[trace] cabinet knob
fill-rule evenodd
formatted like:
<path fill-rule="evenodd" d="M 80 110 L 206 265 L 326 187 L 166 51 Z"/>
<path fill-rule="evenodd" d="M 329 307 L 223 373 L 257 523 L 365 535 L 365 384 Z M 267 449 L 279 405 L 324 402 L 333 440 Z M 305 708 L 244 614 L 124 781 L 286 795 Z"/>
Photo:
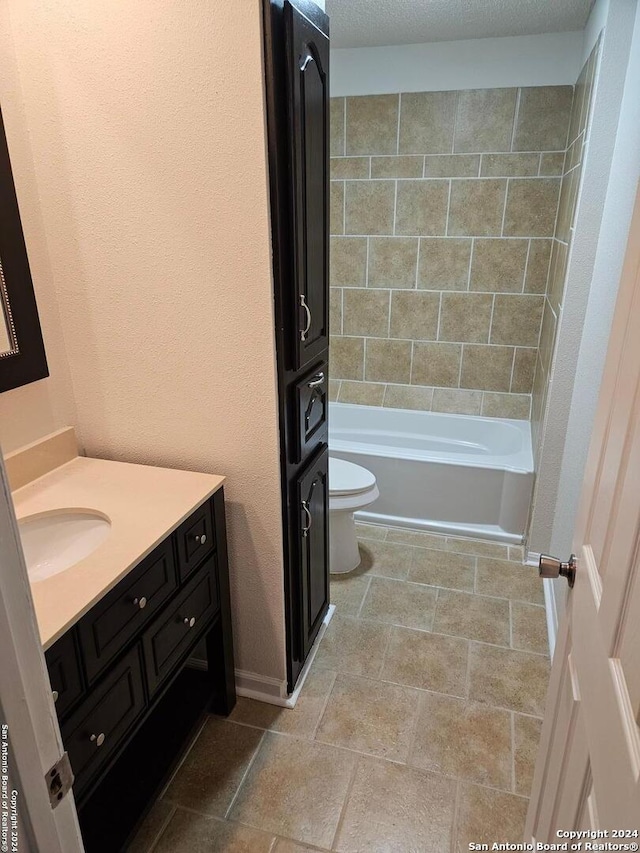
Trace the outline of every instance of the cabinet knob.
<path fill-rule="evenodd" d="M 188 618 L 190 617 L 185 617 L 183 621 L 183 622 L 188 628 L 192 628 L 195 626 L 196 622 L 196 618 L 194 617 Z"/>
<path fill-rule="evenodd" d="M 59 698 L 59 694 L 57 690 L 53 690 L 52 693 L 52 695 L 54 703 L 57 702 L 58 698 Z"/>
<path fill-rule="evenodd" d="M 105 740 L 105 733 L 101 733 L 98 735 L 92 734 L 89 739 L 96 744 L 96 748 L 102 746 Z"/>
<path fill-rule="evenodd" d="M 206 543 L 207 539 L 206 533 L 201 535 L 195 534 L 194 539 L 195 538 L 196 542 L 197 542 L 202 545 Z"/>
<path fill-rule="evenodd" d="M 136 606 L 140 609 L 144 609 L 146 607 L 147 601 L 146 597 L 142 596 L 144 597 L 138 598 L 134 598 L 133 603 Z"/>

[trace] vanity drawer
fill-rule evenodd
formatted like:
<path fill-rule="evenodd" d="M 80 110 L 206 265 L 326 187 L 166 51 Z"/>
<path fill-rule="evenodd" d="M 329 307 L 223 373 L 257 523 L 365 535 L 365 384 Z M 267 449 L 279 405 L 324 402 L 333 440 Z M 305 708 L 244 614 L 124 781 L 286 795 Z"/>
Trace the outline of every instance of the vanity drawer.
<path fill-rule="evenodd" d="M 78 794 L 119 745 L 123 736 L 145 708 L 145 700 L 140 646 L 136 645 L 96 688 L 62 728 L 63 741 L 70 758 L 72 769 L 76 778 L 75 790 Z"/>
<path fill-rule="evenodd" d="M 46 651 L 45 656 L 58 717 L 62 718 L 66 712 L 82 695 L 84 690 L 81 666 L 76 647 L 73 631 L 67 631 L 51 648 Z"/>
<path fill-rule="evenodd" d="M 148 687 L 150 696 L 196 642 L 217 611 L 219 602 L 216 579 L 217 573 L 216 556 L 214 554 L 175 600 L 143 635 L 143 646 Z"/>
<path fill-rule="evenodd" d="M 210 501 L 206 501 L 203 505 L 196 510 L 176 531 L 175 535 L 177 548 L 179 573 L 181 580 L 185 580 L 200 563 L 205 556 L 212 551 L 215 546 L 214 528 Z"/>
<path fill-rule="evenodd" d="M 295 385 L 295 409 L 297 417 L 297 441 L 295 446 L 296 458 L 291 461 L 298 462 L 311 453 L 318 446 L 321 441 L 326 440 L 328 401 L 328 371 L 325 364 L 320 364 L 316 369 L 309 373 Z"/>
<path fill-rule="evenodd" d="M 87 677 L 90 683 L 150 618 L 155 611 L 165 602 L 176 588 L 177 584 L 173 552 L 169 538 L 147 557 L 85 616 L 79 623 L 79 634 Z"/>

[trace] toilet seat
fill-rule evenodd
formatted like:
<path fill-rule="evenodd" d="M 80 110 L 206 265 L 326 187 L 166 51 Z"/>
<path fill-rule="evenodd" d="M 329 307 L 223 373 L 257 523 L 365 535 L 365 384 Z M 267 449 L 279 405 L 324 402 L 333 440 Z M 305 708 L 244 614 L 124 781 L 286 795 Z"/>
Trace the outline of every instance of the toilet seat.
<path fill-rule="evenodd" d="M 372 472 L 356 464 L 333 457 L 329 457 L 329 491 L 330 497 L 348 497 L 365 494 L 376 486 L 376 479 Z"/>

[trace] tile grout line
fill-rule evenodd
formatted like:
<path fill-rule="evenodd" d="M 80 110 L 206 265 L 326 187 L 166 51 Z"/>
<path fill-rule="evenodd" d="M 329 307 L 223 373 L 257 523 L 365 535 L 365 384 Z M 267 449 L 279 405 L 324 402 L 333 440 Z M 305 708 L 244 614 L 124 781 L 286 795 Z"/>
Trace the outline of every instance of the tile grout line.
<path fill-rule="evenodd" d="M 510 713 L 510 723 L 511 745 L 511 784 L 513 794 L 517 793 L 516 788 L 516 763 L 515 754 L 516 750 L 515 733 L 515 713 L 512 709 Z"/>
<path fill-rule="evenodd" d="M 505 193 L 504 202 L 500 232 L 500 236 L 504 238 L 504 229 L 506 216 L 506 212 L 509 193 L 510 183 L 511 178 L 507 177 L 506 180 Z"/>
<path fill-rule="evenodd" d="M 175 805 L 171 804 L 169 814 L 162 823 L 161 827 L 152 840 L 150 845 L 145 853 L 153 853 L 160 841 L 162 836 L 176 814 L 178 810 Z M 157 798 L 155 802 L 159 802 Z"/>
<path fill-rule="evenodd" d="M 456 786 L 452 818 L 451 839 L 451 853 L 456 853 L 458 846 L 459 816 L 461 788 L 461 781 L 457 779 Z"/>
<path fill-rule="evenodd" d="M 334 690 L 337 679 L 339 674 L 337 670 L 333 672 L 334 676 L 329 690 L 327 691 L 327 695 L 324 701 L 316 723 L 311 733 L 310 738 L 311 741 L 316 742 L 317 733 L 321 723 Z"/>
<path fill-rule="evenodd" d="M 342 805 L 340 811 L 334 834 L 331 841 L 330 849 L 334 851 L 345 818 L 347 805 L 351 795 L 353 788 L 355 784 L 355 780 L 361 759 L 356 758 L 352 769 Z"/>
<path fill-rule="evenodd" d="M 529 237 L 528 243 L 525 264 L 524 271 L 521 294 L 527 293 L 526 288 L 526 284 L 528 272 L 531 251 L 531 247 L 532 243 Z"/>
<path fill-rule="evenodd" d="M 402 103 L 402 93 L 399 93 L 398 98 L 398 114 L 397 121 L 396 144 L 396 156 L 399 156 L 400 128 L 401 117 Z"/>
<path fill-rule="evenodd" d="M 225 812 L 224 819 L 228 820 L 233 807 L 248 776 L 266 739 L 266 735 L 269 730 L 265 729 L 258 743 L 253 755 L 246 768 L 231 800 L 228 807 Z"/>

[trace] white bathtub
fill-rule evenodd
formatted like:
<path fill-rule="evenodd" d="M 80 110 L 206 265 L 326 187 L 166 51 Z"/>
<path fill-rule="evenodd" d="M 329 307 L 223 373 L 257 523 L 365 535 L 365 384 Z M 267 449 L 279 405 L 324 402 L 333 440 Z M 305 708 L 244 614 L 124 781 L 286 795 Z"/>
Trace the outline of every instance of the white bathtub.
<path fill-rule="evenodd" d="M 359 520 L 410 528 L 518 543 L 522 541 L 528 516 L 534 478 L 530 425 L 528 421 L 412 411 L 336 403 L 330 405 L 329 436 L 330 454 L 366 467 L 376 475 L 380 493 L 379 499 L 365 511 L 357 514 Z"/>

